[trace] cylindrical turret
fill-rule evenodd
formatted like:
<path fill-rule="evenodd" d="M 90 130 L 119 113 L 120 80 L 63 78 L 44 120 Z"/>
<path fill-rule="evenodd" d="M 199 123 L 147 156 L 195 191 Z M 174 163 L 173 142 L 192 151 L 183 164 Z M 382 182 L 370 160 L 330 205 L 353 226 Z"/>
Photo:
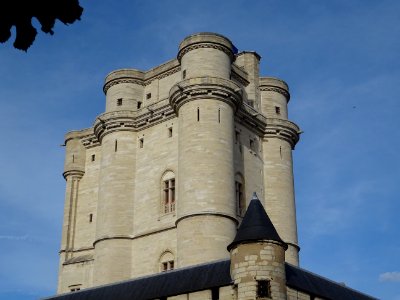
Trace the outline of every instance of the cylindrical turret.
<path fill-rule="evenodd" d="M 248 76 L 249 84 L 245 88 L 246 94 L 247 100 L 246 98 L 248 104 L 258 110 L 260 109 L 259 83 L 259 64 L 261 57 L 256 52 L 250 51 L 244 51 L 237 54 L 235 62 L 238 66 L 242 68 L 247 72 Z"/>
<path fill-rule="evenodd" d="M 106 95 L 106 112 L 125 110 L 136 110 L 140 108 L 139 101 L 141 104 L 143 100 L 144 84 L 144 73 L 141 71 L 133 69 L 121 69 L 109 73 L 106 77 L 104 87 L 103 89 Z"/>
<path fill-rule="evenodd" d="M 265 194 L 265 207 L 280 236 L 288 245 L 288 249 L 286 252 L 286 261 L 294 265 L 299 265 L 299 260 L 298 256 L 299 248 L 298 243 L 294 189 L 293 170 L 292 151 L 299 138 L 299 128 L 293 123 L 287 120 L 288 116 L 287 109 L 287 103 L 290 97 L 288 87 L 286 83 L 276 78 L 267 77 L 260 79 L 261 101 L 261 106 L 262 112 L 267 118 L 267 126 L 263 141 L 264 180 Z"/>
<path fill-rule="evenodd" d="M 261 112 L 268 118 L 278 118 L 288 120 L 288 115 L 287 104 L 290 99 L 289 89 L 287 84 L 283 81 L 279 79 L 271 77 L 260 77 L 261 103 Z"/>
<path fill-rule="evenodd" d="M 182 70 L 186 70 L 186 80 L 180 82 L 170 90 L 170 102 L 179 116 L 179 146 L 177 221 L 177 262 L 179 267 L 197 264 L 228 257 L 225 248 L 232 239 L 236 230 L 233 155 L 234 113 L 238 104 L 241 100 L 240 88 L 233 81 L 228 80 L 233 52 L 233 46 L 229 40 L 219 35 L 206 33 L 190 36 L 182 42 L 178 56 L 182 63 Z"/>
<path fill-rule="evenodd" d="M 241 224 L 233 241 L 227 248 L 231 255 L 231 277 L 237 287 L 237 300 L 251 300 L 262 299 L 287 300 L 286 289 L 285 260 L 285 252 L 287 245 L 282 241 L 257 196 L 254 194 Z"/>
<path fill-rule="evenodd" d="M 124 124 L 131 116 L 130 110 L 134 109 L 131 102 L 123 102 L 119 113 L 108 112 L 102 115 L 96 120 L 94 131 L 101 144 L 101 155 L 96 225 L 95 252 L 93 283 L 97 285 L 123 280 L 130 278 L 132 261 L 131 252 L 133 226 L 134 196 L 137 135 L 130 126 L 125 128 Z M 107 92 L 107 104 L 108 110 L 118 110 L 113 103 L 116 98 L 126 96 L 134 100 L 140 96 L 140 84 L 120 82 L 108 87 Z M 106 81 L 106 87 L 122 74 L 132 74 L 137 72 L 130 70 L 120 70 L 108 75 Z"/>
<path fill-rule="evenodd" d="M 84 174 L 85 166 L 86 150 L 81 142 L 81 133 L 78 131 L 72 131 L 67 134 L 65 138 L 65 159 L 63 175 L 66 181 L 66 189 L 64 209 L 64 217 L 62 234 L 61 251 L 62 256 L 60 260 L 65 260 L 70 257 L 74 246 L 74 238 L 76 219 L 76 213 L 78 198 L 78 192 L 80 180 Z"/>
<path fill-rule="evenodd" d="M 223 36 L 213 33 L 199 33 L 197 34 L 191 35 L 184 39 L 179 46 L 178 59 L 181 64 L 181 71 L 185 74 L 184 78 L 190 78 L 208 76 L 230 79 L 231 65 L 234 58 L 234 53 L 236 50 L 230 40 Z"/>

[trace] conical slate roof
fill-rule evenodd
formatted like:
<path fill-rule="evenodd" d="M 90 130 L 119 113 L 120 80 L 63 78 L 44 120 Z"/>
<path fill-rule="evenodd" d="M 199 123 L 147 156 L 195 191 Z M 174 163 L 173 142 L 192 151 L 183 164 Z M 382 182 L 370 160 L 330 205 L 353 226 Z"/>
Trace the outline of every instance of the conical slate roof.
<path fill-rule="evenodd" d="M 267 214 L 263 206 L 255 193 L 254 193 L 241 224 L 238 229 L 235 238 L 231 244 L 227 248 L 229 252 L 235 245 L 252 241 L 272 240 L 283 244 L 286 250 L 288 246 L 282 240 L 279 236 L 275 228 Z"/>

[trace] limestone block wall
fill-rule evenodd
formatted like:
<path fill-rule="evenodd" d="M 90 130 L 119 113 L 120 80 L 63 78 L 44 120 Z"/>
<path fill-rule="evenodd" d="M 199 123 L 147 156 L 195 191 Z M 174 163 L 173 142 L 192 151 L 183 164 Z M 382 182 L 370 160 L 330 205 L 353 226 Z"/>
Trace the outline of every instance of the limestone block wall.
<path fill-rule="evenodd" d="M 175 226 L 176 216 L 175 211 L 167 214 L 164 213 L 163 196 L 163 175 L 167 172 L 171 172 L 175 175 L 176 185 L 180 184 L 177 179 L 178 161 L 178 141 L 179 137 L 178 124 L 178 119 L 175 118 L 170 120 L 148 128 L 137 133 L 137 143 L 135 186 L 137 187 L 134 192 L 135 194 L 134 221 L 132 231 L 135 235 L 162 229 L 160 228 Z M 176 201 L 179 202 L 179 197 L 176 197 Z"/>
<path fill-rule="evenodd" d="M 273 242 L 260 242 L 256 243 L 238 244 L 231 252 L 231 276 L 237 288 L 237 300 L 251 300 L 258 299 L 257 290 L 258 281 L 267 280 L 269 283 L 270 298 L 276 300 L 287 299 L 286 290 L 286 281 L 284 264 L 285 256 L 285 251 L 281 245 Z"/>
<path fill-rule="evenodd" d="M 96 232 L 95 250 L 94 283 L 96 285 L 122 280 L 130 278 L 131 268 L 131 243 L 130 236 L 132 232 L 134 213 L 135 170 L 136 160 L 136 133 L 131 131 L 116 131 L 104 136 L 102 140 L 101 166 L 99 180 L 99 193 L 97 209 Z"/>
<path fill-rule="evenodd" d="M 189 36 L 180 44 L 177 58 L 147 71 L 124 69 L 114 71 L 107 75 L 104 87 L 106 98 L 106 112 L 96 119 L 93 128 L 69 133 L 66 137 L 66 156 L 64 174 L 66 185 L 63 232 L 61 249 L 59 290 L 65 291 L 74 279 L 73 273 L 90 275 L 78 275 L 84 287 L 102 284 L 158 272 L 162 253 L 169 250 L 175 258 L 176 267 L 191 265 L 229 257 L 226 247 L 233 239 L 239 222 L 235 191 L 235 178 L 242 176 L 245 200 L 250 199 L 253 192 L 257 192 L 280 235 L 290 245 L 287 254 L 289 263 L 298 264 L 298 254 L 291 151 L 298 139 L 298 127 L 287 119 L 288 87 L 283 81 L 268 77 L 259 77 L 259 55 L 254 52 L 235 53 L 235 48 L 227 38 L 216 34 L 203 33 Z M 165 213 L 163 199 L 163 175 L 175 177 L 175 209 Z M 62 265 L 65 261 L 82 256 L 86 251 L 93 257 L 85 263 Z M 253 101 L 253 109 L 248 104 L 248 100 Z"/>

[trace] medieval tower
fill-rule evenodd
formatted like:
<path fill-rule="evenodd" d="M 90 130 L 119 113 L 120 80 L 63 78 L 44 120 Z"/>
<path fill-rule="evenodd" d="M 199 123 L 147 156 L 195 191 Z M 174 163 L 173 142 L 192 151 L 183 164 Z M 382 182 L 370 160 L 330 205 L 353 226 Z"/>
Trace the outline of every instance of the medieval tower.
<path fill-rule="evenodd" d="M 258 196 L 257 205 L 265 208 L 274 231 L 270 242 L 262 242 L 250 251 L 271 251 L 280 264 L 271 274 L 278 279 L 270 286 L 276 299 L 286 299 L 284 276 L 284 260 L 294 266 L 299 264 L 293 177 L 292 151 L 299 139 L 300 128 L 288 119 L 289 88 L 284 81 L 271 77 L 259 77 L 260 56 L 255 52 L 238 52 L 230 40 L 223 36 L 212 33 L 199 33 L 187 37 L 181 42 L 176 58 L 145 72 L 134 69 L 116 70 L 107 75 L 103 88 L 106 98 L 105 112 L 97 117 L 92 128 L 69 132 L 65 139 L 66 156 L 63 176 L 66 181 L 65 205 L 59 271 L 58 293 L 62 293 L 176 269 L 230 258 L 250 246 L 233 241 L 254 191 Z M 233 268 L 233 277 L 240 278 L 240 270 Z M 231 259 L 241 261 L 242 257 L 238 256 Z"/>

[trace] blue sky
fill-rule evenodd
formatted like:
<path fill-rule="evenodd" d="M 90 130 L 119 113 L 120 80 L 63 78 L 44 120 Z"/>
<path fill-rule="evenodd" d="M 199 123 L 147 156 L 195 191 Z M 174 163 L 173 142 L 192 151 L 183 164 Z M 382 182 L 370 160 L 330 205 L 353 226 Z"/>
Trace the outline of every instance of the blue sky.
<path fill-rule="evenodd" d="M 187 35 L 202 31 L 211 31 L 223 34 L 230 38 L 239 50 L 255 50 L 262 56 L 261 75 L 278 77 L 287 81 L 291 89 L 290 116 L 304 131 L 294 153 L 297 212 L 302 267 L 382 299 L 400 300 L 400 205 L 399 198 L 400 165 L 398 153 L 400 149 L 399 117 L 400 111 L 400 2 L 387 0 L 375 1 L 364 0 L 228 1 L 180 1 L 176 0 L 98 1 L 81 0 L 84 11 L 81 21 L 69 26 L 57 23 L 54 37 L 40 32 L 28 53 L 12 49 L 12 40 L 0 46 L 0 92 L 2 133 L 0 147 L 0 299 L 33 299 L 54 294 L 56 287 L 65 183 L 62 175 L 64 155 L 63 136 L 69 130 L 90 127 L 97 115 L 104 111 L 105 103 L 102 86 L 106 73 L 119 68 L 136 68 L 146 70 L 176 56 L 179 42 Z"/>

